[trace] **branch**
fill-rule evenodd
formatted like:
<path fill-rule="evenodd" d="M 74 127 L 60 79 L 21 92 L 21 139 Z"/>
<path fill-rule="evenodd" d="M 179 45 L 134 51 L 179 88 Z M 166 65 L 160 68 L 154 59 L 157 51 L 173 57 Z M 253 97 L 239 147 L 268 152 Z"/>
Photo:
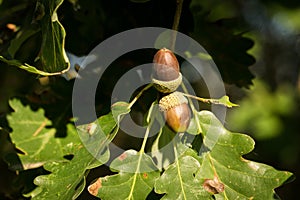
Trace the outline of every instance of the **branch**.
<path fill-rule="evenodd" d="M 172 29 L 176 31 L 172 34 L 171 43 L 171 50 L 173 51 L 175 48 L 176 38 L 179 25 L 181 14 L 183 2 L 183 0 L 176 0 L 176 5 L 177 3 L 175 15 L 174 17 Z"/>

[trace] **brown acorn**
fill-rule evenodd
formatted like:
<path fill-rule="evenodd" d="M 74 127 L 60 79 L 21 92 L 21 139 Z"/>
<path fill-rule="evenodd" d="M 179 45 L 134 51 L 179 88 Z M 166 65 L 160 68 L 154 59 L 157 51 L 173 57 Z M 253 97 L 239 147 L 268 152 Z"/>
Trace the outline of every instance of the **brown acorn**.
<path fill-rule="evenodd" d="M 173 52 L 165 48 L 163 48 L 158 51 L 155 55 L 153 60 L 154 66 L 153 64 L 153 69 L 152 80 L 155 85 L 156 88 L 161 92 L 165 93 L 169 93 L 175 91 L 181 83 L 182 81 L 182 76 L 179 70 L 179 64 L 177 59 Z"/>
<path fill-rule="evenodd" d="M 179 92 L 175 92 L 163 97 L 159 102 L 159 104 L 160 110 L 164 112 L 164 116 L 168 126 L 174 131 L 177 132 L 185 132 L 189 126 L 191 115 L 190 109 L 188 105 L 188 100 Z"/>

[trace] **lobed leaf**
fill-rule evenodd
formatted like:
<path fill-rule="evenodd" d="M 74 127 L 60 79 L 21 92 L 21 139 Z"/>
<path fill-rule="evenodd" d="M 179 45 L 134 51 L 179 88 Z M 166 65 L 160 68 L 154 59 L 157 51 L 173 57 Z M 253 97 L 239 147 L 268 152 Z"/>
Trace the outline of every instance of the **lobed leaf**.
<path fill-rule="evenodd" d="M 154 172 L 134 173 L 125 173 L 121 172 L 115 175 L 107 176 L 103 178 L 99 178 L 94 184 L 97 184 L 96 190 L 93 194 L 90 189 L 95 185 L 91 185 L 89 188 L 90 193 L 104 200 L 107 199 L 121 200 L 128 199 L 145 200 L 147 196 L 151 191 L 153 187 L 155 179 L 159 176 L 159 172 L 153 171 Z M 99 189 L 99 194 L 98 192 Z"/>
<path fill-rule="evenodd" d="M 115 121 L 120 122 L 122 116 L 129 113 L 130 112 L 129 103 L 125 102 L 118 102 L 114 103 L 111 107 L 112 114 L 115 120 Z"/>
<path fill-rule="evenodd" d="M 145 153 L 145 146 L 150 129 L 153 119 L 149 116 L 155 116 L 157 113 L 153 109 L 157 103 L 153 103 L 149 111 L 147 119 L 149 126 L 146 131 L 144 140 L 140 151 L 138 152 L 134 150 L 128 150 L 123 153 L 118 157 L 111 162 L 110 166 L 111 170 L 119 173 L 111 176 L 107 176 L 103 178 L 99 178 L 92 184 L 88 188 L 89 192 L 93 195 L 101 198 L 102 199 L 146 199 L 147 195 L 151 192 L 154 182 L 159 175 L 159 171 L 155 164 L 150 156 Z M 116 102 L 112 107 L 112 114 L 115 120 L 119 121 L 122 116 L 130 111 L 129 104 L 125 102 Z"/>
<path fill-rule="evenodd" d="M 103 199 L 146 199 L 153 188 L 156 193 L 164 195 L 162 199 L 210 199 L 214 198 L 219 199 L 273 199 L 275 188 L 283 184 L 292 174 L 288 172 L 278 171 L 267 165 L 244 159 L 242 156 L 252 151 L 254 147 L 254 140 L 247 135 L 229 132 L 210 111 L 203 111 L 196 113 L 200 125 L 203 138 L 203 143 L 199 155 L 175 138 L 170 138 L 165 141 L 161 140 L 162 135 L 154 143 L 154 149 L 159 150 L 172 140 L 176 139 L 172 153 L 176 160 L 166 167 L 162 175 L 150 156 L 146 154 L 142 148 L 140 152 L 133 150 L 128 150 L 113 161 L 110 166 L 117 174 L 100 178 L 88 187 L 90 193 Z M 83 142 L 80 139 L 74 126 L 69 124 L 66 138 L 55 138 L 55 130 L 47 127 L 52 124 L 44 115 L 44 110 L 33 111 L 27 106 L 23 106 L 19 100 L 11 100 L 10 105 L 16 111 L 7 118 L 12 130 L 11 137 L 13 142 L 24 154 L 18 155 L 25 169 L 37 167 L 43 165 L 51 174 L 39 176 L 33 181 L 38 187 L 27 195 L 35 199 L 74 199 L 81 193 L 85 186 L 85 176 L 89 169 L 99 166 L 110 158 L 107 146 L 111 140 L 111 135 L 116 135 L 121 116 L 129 112 L 128 104 L 124 102 L 117 103 L 112 106 L 115 116 L 111 113 L 101 117 L 95 122 L 80 127 L 78 132 Z M 160 134 L 165 134 L 166 129 L 162 129 Z M 155 112 L 148 114 L 155 116 Z M 65 158 L 71 156 L 70 160 Z M 157 162 L 164 162 L 162 159 Z"/>
<path fill-rule="evenodd" d="M 153 161 L 150 156 L 144 153 L 138 152 L 134 150 L 131 149 L 126 151 L 120 155 L 117 159 L 113 160 L 111 164 L 110 165 L 111 170 L 122 172 L 126 172 L 139 173 L 153 171 L 157 170 L 157 168 L 153 162 Z"/>
<path fill-rule="evenodd" d="M 78 135 L 75 140 L 73 139 L 73 157 L 71 161 L 66 160 L 59 162 L 47 162 L 43 167 L 52 173 L 48 175 L 42 175 L 35 178 L 34 182 L 38 187 L 26 196 L 31 196 L 33 200 L 38 199 L 59 199 L 63 200 L 68 199 L 75 199 L 83 190 L 85 186 L 85 178 L 87 174 L 87 170 L 93 168 L 102 164 L 102 162 L 97 161 L 85 148 L 80 142 Z M 68 125 L 68 135 L 76 136 L 77 132 L 73 125 Z M 108 151 L 102 155 L 102 161 L 107 161 L 109 157 Z M 78 140 L 76 143 L 76 139 Z"/>
<path fill-rule="evenodd" d="M 206 179 L 212 180 L 216 178 L 220 181 L 220 184 L 224 184 L 224 191 L 215 195 L 217 199 L 273 199 L 275 188 L 283 184 L 293 173 L 282 171 L 278 171 L 267 165 L 244 159 L 242 156 L 252 151 L 254 147 L 254 143 L 253 139 L 245 134 L 233 133 L 225 129 L 215 116 L 210 111 L 200 111 L 199 116 L 200 122 L 204 137 L 203 142 L 202 155 L 203 161 L 200 169 L 196 176 L 203 184 Z"/>
<path fill-rule="evenodd" d="M 156 161 L 156 166 L 161 170 L 167 166 L 169 166 L 174 160 L 174 150 L 173 146 L 172 141 L 174 138 L 174 132 L 171 130 L 166 126 L 159 131 L 158 135 L 152 145 L 151 150 L 151 155 Z"/>
<path fill-rule="evenodd" d="M 111 142 L 117 133 L 119 128 L 119 124 L 122 116 L 130 112 L 130 108 L 128 108 L 128 103 L 124 102 L 117 102 L 111 106 L 112 111 L 106 115 L 100 117 L 94 122 L 88 124 L 77 126 L 77 130 L 80 137 L 83 143 L 90 153 L 101 162 L 104 163 L 107 161 L 101 160 L 102 154 L 107 152 L 109 143 Z"/>
<path fill-rule="evenodd" d="M 43 165 L 44 163 L 54 161 L 62 161 L 64 160 L 63 156 L 72 152 L 73 144 L 73 136 L 69 135 L 65 138 L 55 138 L 55 129 L 47 127 L 51 125 L 51 121 L 44 116 L 44 112 L 41 108 L 35 112 L 31 110 L 29 106 L 24 107 L 18 99 L 14 99 L 9 102 L 10 106 L 15 110 L 11 115 L 7 116 L 8 121 L 13 131 L 10 135 L 12 141 L 16 146 L 23 154 L 18 154 L 23 167 L 22 168 L 26 170 L 27 169 L 35 168 Z"/>
<path fill-rule="evenodd" d="M 32 199 L 74 199 L 80 194 L 84 187 L 87 170 L 100 165 L 107 161 L 109 157 L 109 152 L 107 151 L 102 152 L 97 161 L 83 145 L 74 126 L 70 124 L 67 127 L 67 136 L 64 138 L 55 138 L 55 129 L 46 127 L 51 125 L 51 123 L 48 119 L 44 117 L 44 111 L 40 109 L 36 111 L 32 111 L 28 106 L 23 106 L 19 100 L 14 99 L 10 101 L 10 106 L 16 111 L 7 117 L 9 124 L 14 131 L 10 134 L 12 141 L 24 154 L 18 154 L 24 170 L 25 169 L 35 168 L 43 165 L 45 169 L 52 173 L 48 175 L 37 176 L 34 182 L 38 187 L 34 190 L 25 196 L 32 196 Z"/>
<path fill-rule="evenodd" d="M 182 199 L 186 200 L 191 199 L 212 199 L 210 194 L 202 188 L 199 180 L 195 178 L 195 173 L 199 170 L 200 166 L 199 160 L 195 158 L 196 157 L 191 155 L 196 154 L 191 149 L 187 149 L 176 161 L 167 168 L 161 176 L 155 183 L 155 192 L 161 194 L 165 194 L 162 199 L 171 199 L 169 200 L 178 199 Z"/>
<path fill-rule="evenodd" d="M 90 193 L 102 199 L 121 199 L 119 200 L 128 199 L 146 199 L 147 195 L 151 192 L 155 181 L 157 177 L 158 178 L 160 173 L 154 164 L 150 156 L 144 153 L 138 152 L 133 150 L 126 151 L 112 162 L 110 166 L 113 169 L 119 172 L 119 173 L 111 176 L 107 176 L 99 179 L 93 184 L 89 186 Z"/>

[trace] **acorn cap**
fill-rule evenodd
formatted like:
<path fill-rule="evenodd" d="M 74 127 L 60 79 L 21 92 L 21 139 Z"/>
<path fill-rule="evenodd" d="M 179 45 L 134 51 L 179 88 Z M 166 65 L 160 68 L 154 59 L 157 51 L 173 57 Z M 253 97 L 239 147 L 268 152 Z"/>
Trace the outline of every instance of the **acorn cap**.
<path fill-rule="evenodd" d="M 163 97 L 159 102 L 159 107 L 161 111 L 166 111 L 176 106 L 183 104 L 188 104 L 188 100 L 187 99 L 182 93 L 178 92 L 174 92 L 168 95 Z"/>
<path fill-rule="evenodd" d="M 182 76 L 180 72 L 179 75 L 176 79 L 169 81 L 164 81 L 153 78 L 152 77 L 152 81 L 154 84 L 155 88 L 159 91 L 163 93 L 169 93 L 173 92 L 178 88 L 182 81 Z"/>

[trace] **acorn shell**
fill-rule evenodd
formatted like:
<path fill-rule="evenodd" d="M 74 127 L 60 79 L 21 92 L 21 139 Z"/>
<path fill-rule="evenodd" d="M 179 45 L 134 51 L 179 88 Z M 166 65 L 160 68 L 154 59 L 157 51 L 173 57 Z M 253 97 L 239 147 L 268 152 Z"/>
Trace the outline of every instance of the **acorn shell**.
<path fill-rule="evenodd" d="M 179 75 L 179 64 L 177 59 L 173 52 L 171 50 L 164 48 L 162 49 L 161 49 L 154 55 L 153 62 L 154 63 L 153 68 L 153 78 L 154 78 L 161 81 L 171 81 L 177 79 Z"/>
<path fill-rule="evenodd" d="M 191 117 L 191 114 L 190 109 L 188 105 L 188 100 L 181 93 L 177 92 L 174 92 L 162 98 L 159 102 L 159 104 L 160 110 L 164 112 L 164 116 L 167 124 L 173 131 L 178 132 L 185 132 L 187 129 L 189 125 Z"/>

